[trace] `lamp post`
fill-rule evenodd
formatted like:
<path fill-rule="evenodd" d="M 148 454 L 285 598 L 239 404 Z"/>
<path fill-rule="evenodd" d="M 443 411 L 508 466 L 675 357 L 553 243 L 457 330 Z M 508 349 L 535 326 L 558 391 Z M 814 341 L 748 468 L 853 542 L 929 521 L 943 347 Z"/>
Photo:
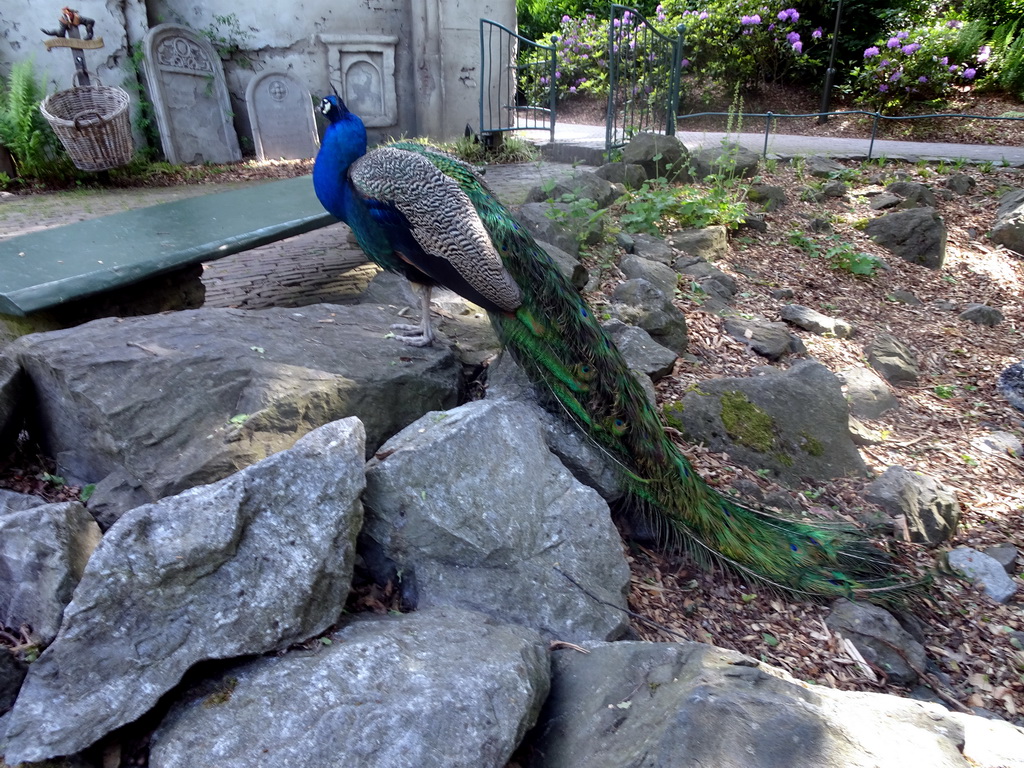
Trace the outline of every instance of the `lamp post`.
<path fill-rule="evenodd" d="M 823 113 L 827 113 L 829 109 L 831 92 L 834 80 L 835 70 L 834 66 L 843 5 L 843 0 L 838 0 L 828 68 L 827 68 L 819 112 Z M 821 114 L 818 119 L 818 124 L 824 124 L 828 119 L 826 114 Z"/>

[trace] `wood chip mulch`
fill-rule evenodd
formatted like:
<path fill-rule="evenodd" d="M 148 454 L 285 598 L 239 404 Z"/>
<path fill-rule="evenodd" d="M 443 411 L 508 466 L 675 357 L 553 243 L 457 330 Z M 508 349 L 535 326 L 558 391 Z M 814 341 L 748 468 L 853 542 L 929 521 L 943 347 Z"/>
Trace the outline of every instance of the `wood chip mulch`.
<path fill-rule="evenodd" d="M 786 188 L 789 204 L 766 217 L 769 232 L 732 231 L 730 256 L 715 265 L 733 276 L 741 287 L 732 307 L 739 312 L 779 322 L 783 301 L 770 296 L 773 288 L 791 288 L 795 295 L 790 301 L 854 323 L 857 333 L 850 339 L 823 338 L 795 328 L 811 356 L 833 371 L 867 365 L 864 348 L 877 334 L 891 334 L 915 350 L 922 375 L 916 384 L 895 389 L 901 406 L 868 423 L 880 442 L 860 449 L 873 477 L 895 464 L 929 475 L 954 490 L 963 509 L 962 524 L 953 540 L 936 549 L 894 541 L 897 562 L 911 574 L 934 572 L 944 550 L 963 544 L 978 548 L 1009 542 L 1024 554 L 1024 458 L 980 452 L 973 440 L 997 429 L 1024 436 L 1024 419 L 996 390 L 996 377 L 1007 365 L 1024 359 L 1024 259 L 986 239 L 1002 192 L 1024 185 L 1024 174 L 1007 169 L 962 168 L 979 182 L 970 195 L 939 201 L 937 208 L 949 229 L 945 266 L 936 271 L 904 262 L 871 241 L 858 225 L 880 214 L 869 208 L 870 197 L 898 178 L 925 183 L 937 190 L 955 169 L 889 164 L 882 167 L 851 164 L 848 196 L 816 204 L 799 201 L 801 189 L 817 180 L 802 174 L 799 165 L 762 173 L 759 180 Z M 734 649 L 783 668 L 799 679 L 841 689 L 909 694 L 824 626 L 829 607 L 773 594 L 728 572 L 699 570 L 689 560 L 635 547 L 628 552 L 633 573 L 629 607 L 644 618 L 633 621 L 635 633 L 644 640 L 669 641 L 686 638 Z M 922 688 L 914 692 L 958 709 L 974 708 L 1024 725 L 1024 590 L 1003 606 L 947 572 L 938 574 L 921 598 L 907 605 L 930 657 Z M 680 359 L 672 375 L 658 383 L 659 398 L 670 402 L 704 379 L 745 375 L 769 362 L 724 332 L 722 320 L 691 294 L 676 298 L 688 318 L 692 362 Z M 870 478 L 837 480 L 789 490 L 803 509 L 854 522 L 869 505 L 860 494 Z M 790 232 L 813 239 L 822 253 L 839 242 L 883 259 L 889 267 L 870 277 L 855 276 L 793 245 Z M 699 473 L 714 485 L 728 487 L 740 478 L 779 491 L 756 473 L 700 446 L 684 448 Z M 995 327 L 984 327 L 957 318 L 968 302 L 982 302 L 999 309 L 1006 318 Z M 600 304 L 621 276 L 605 254 L 588 259 L 593 270 L 604 268 L 602 290 L 590 298 Z M 890 300 L 895 290 L 910 291 L 923 303 L 917 307 Z M 807 225 L 812 218 L 829 220 L 833 236 L 812 233 Z"/>

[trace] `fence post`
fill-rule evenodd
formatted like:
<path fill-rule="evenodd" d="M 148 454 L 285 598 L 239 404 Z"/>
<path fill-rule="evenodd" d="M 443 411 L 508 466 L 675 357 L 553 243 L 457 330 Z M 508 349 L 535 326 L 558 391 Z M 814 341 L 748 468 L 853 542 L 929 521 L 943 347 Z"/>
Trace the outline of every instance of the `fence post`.
<path fill-rule="evenodd" d="M 550 141 L 554 143 L 555 137 L 555 128 L 557 105 L 557 90 L 556 77 L 558 70 L 558 61 L 557 44 L 559 39 L 557 35 L 551 35 L 551 62 L 549 83 L 550 85 L 549 95 L 550 125 Z"/>
<path fill-rule="evenodd" d="M 873 151 L 873 147 L 877 133 L 878 122 L 881 117 L 880 112 L 876 111 L 873 115 L 872 131 L 869 145 L 868 160 L 872 160 Z"/>
<path fill-rule="evenodd" d="M 676 26 L 677 36 L 673 49 L 672 73 L 670 79 L 670 90 L 668 107 L 667 126 L 666 135 L 675 136 L 677 125 L 676 117 L 679 105 L 681 85 L 681 67 L 685 27 L 682 23 Z"/>
<path fill-rule="evenodd" d="M 767 156 L 767 152 L 771 123 L 773 115 L 773 112 L 769 111 L 765 114 L 766 120 L 764 137 L 763 156 L 765 159 Z"/>

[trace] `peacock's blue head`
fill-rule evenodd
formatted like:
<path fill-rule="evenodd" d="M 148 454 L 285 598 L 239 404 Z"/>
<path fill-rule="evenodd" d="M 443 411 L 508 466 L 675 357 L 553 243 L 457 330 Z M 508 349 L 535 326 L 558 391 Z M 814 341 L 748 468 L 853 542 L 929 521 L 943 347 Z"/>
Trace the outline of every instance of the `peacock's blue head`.
<path fill-rule="evenodd" d="M 321 100 L 319 108 L 322 114 L 326 117 L 329 122 L 334 123 L 351 114 L 341 98 L 336 95 L 328 95 Z"/>

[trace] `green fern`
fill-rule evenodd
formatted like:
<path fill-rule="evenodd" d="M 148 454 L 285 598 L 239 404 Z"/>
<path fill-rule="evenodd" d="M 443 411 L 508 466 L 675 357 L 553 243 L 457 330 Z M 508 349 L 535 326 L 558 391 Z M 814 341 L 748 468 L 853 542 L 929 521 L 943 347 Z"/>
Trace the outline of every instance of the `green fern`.
<path fill-rule="evenodd" d="M 0 79 L 0 141 L 13 155 L 18 176 L 23 180 L 62 178 L 74 174 L 74 170 L 61 145 L 39 110 L 39 105 L 46 95 L 44 86 L 35 78 L 32 61 L 27 60 L 15 64 L 6 80 Z"/>
<path fill-rule="evenodd" d="M 994 36 L 997 41 L 995 48 L 995 56 L 998 69 L 997 80 L 1000 87 L 1024 99 L 1024 34 L 1017 34 L 1017 21 L 1011 24 L 1001 25 Z"/>

